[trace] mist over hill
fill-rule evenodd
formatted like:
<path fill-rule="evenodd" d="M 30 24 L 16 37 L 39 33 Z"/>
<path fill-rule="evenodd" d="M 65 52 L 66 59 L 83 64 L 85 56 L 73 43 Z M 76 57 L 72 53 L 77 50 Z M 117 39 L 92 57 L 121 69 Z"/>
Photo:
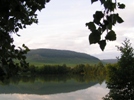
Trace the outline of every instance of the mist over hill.
<path fill-rule="evenodd" d="M 85 53 L 81 53 L 73 51 L 68 50 L 64 50 L 48 49 L 32 49 L 29 53 L 28 51 L 27 57 L 27 61 L 31 63 L 30 64 L 38 65 L 49 64 L 63 64 L 72 65 L 76 64 L 74 65 L 79 64 L 91 64 L 100 62 L 101 61 L 97 58 L 93 56 L 89 55 Z"/>

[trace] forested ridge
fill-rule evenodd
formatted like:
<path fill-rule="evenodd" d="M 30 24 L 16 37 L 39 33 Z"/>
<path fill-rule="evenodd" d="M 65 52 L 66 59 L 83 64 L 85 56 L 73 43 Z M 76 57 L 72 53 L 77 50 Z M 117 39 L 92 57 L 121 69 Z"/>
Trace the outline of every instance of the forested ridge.
<path fill-rule="evenodd" d="M 78 64 L 92 64 L 90 63 L 94 64 L 99 62 L 101 61 L 97 58 L 88 54 L 84 53 L 77 52 L 68 50 L 64 50 L 48 49 L 34 49 L 30 51 L 29 51 L 27 55 L 27 61 L 31 64 L 37 65 L 52 64 L 65 64 L 74 66 Z"/>

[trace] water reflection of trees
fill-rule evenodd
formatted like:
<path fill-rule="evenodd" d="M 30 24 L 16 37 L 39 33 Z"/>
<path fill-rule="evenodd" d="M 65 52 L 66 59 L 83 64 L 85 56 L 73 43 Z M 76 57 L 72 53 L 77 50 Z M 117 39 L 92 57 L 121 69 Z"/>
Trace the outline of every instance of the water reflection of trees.
<path fill-rule="evenodd" d="M 74 80 L 78 82 L 96 82 L 101 83 L 105 80 L 105 76 L 103 75 L 96 76 L 92 75 L 89 76 L 85 75 L 78 75 L 74 74 L 76 75 L 47 75 L 41 76 L 43 75 L 29 76 L 16 76 L 8 78 L 6 78 L 0 81 L 1 86 L 2 85 L 15 84 L 19 84 L 21 82 L 29 83 L 33 83 L 38 80 L 38 81 L 45 82 L 65 82 L 69 80 Z"/>
<path fill-rule="evenodd" d="M 1 79 L 0 83 L 2 84 L 6 84 L 13 83 L 18 84 L 20 82 L 35 82 L 37 80 L 41 80 L 43 82 L 52 82 L 50 81 L 57 82 L 65 82 L 72 79 L 78 82 L 90 82 L 92 81 L 102 83 L 105 79 L 105 68 L 101 62 L 100 63 L 93 65 L 85 64 L 87 65 L 82 64 L 76 65 L 77 66 L 73 67 L 74 68 L 68 67 L 64 64 L 65 65 L 45 65 L 41 67 L 37 67 L 33 65 L 28 67 L 27 66 L 27 70 L 19 70 L 16 75 L 9 76 L 7 75 L 3 75 L 3 77 L 0 77 Z"/>
<path fill-rule="evenodd" d="M 125 40 L 123 44 L 123 46 L 117 48 L 121 51 L 121 56 L 118 60 L 118 63 L 115 65 L 109 65 L 108 70 L 108 75 L 107 86 L 110 90 L 110 92 L 102 99 L 107 100 L 134 100 L 134 58 L 133 47 L 132 49 L 131 45 L 128 40 Z"/>

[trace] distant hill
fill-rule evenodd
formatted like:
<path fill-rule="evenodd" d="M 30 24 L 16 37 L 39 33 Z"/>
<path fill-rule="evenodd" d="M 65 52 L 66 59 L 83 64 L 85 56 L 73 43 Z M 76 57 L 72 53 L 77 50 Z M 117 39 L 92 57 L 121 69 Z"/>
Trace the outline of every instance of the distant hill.
<path fill-rule="evenodd" d="M 76 52 L 67 50 L 63 50 L 49 49 L 35 49 L 31 50 L 29 53 L 28 51 L 27 57 L 27 61 L 31 63 L 30 64 L 38 65 L 51 64 L 65 64 L 71 66 L 78 64 L 84 64 L 97 63 L 101 61 L 97 58 L 93 56 L 83 53 Z"/>
<path fill-rule="evenodd" d="M 117 63 L 117 59 L 104 59 L 100 61 L 103 61 L 101 62 L 108 63 L 113 63 L 111 64 L 116 63 Z"/>

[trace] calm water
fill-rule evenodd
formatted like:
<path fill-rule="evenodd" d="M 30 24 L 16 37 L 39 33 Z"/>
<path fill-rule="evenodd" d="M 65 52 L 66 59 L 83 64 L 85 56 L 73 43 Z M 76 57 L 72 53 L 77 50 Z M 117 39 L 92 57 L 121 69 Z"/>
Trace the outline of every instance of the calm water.
<path fill-rule="evenodd" d="M 4 83 L 1 83 L 0 88 L 0 100 L 102 100 L 102 96 L 103 97 L 107 94 L 109 90 L 107 88 L 106 90 L 106 86 L 105 82 L 98 83 L 96 80 L 91 80 L 90 82 L 86 80 L 80 81 L 79 81 L 75 79 L 63 80 L 65 81 L 57 80 L 53 80 L 55 81 L 50 80 L 48 81 L 40 79 L 35 79 L 33 80 L 28 81 L 30 80 L 25 81 L 23 80 L 16 81 L 11 80 L 3 84 Z"/>

